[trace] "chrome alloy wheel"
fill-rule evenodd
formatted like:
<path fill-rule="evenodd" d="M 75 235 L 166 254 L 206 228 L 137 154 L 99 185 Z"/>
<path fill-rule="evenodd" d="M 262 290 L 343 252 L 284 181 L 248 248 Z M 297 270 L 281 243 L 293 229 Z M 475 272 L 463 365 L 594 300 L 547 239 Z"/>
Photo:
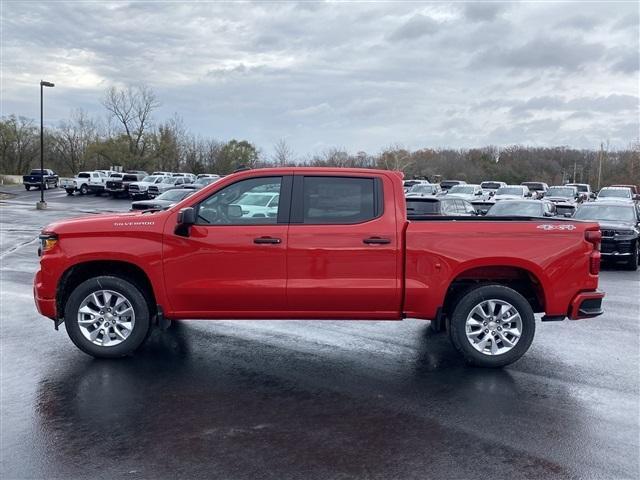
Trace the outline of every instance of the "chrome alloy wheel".
<path fill-rule="evenodd" d="M 490 299 L 481 302 L 472 309 L 466 319 L 465 330 L 467 339 L 477 351 L 489 356 L 505 354 L 511 350 L 518 342 L 522 334 L 523 323 L 520 314 L 514 306 L 502 300 Z"/>
<path fill-rule="evenodd" d="M 128 338 L 135 326 L 135 313 L 131 302 L 123 294 L 110 290 L 98 290 L 86 297 L 80 305 L 77 316 L 77 320 L 81 332 L 86 339 L 99 346 L 109 347 L 118 345 Z"/>

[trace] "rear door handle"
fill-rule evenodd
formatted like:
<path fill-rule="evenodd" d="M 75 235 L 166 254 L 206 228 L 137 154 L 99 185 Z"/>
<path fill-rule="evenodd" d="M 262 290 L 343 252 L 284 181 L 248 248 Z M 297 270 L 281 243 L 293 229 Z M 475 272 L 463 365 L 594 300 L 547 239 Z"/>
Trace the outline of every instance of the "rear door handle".
<path fill-rule="evenodd" d="M 255 238 L 254 241 L 255 244 L 278 244 L 282 243 L 280 238 L 266 237 L 267 236 L 263 237 Z"/>
<path fill-rule="evenodd" d="M 370 237 L 363 240 L 363 243 L 368 244 L 390 244 L 391 240 L 386 238 L 376 237 Z"/>

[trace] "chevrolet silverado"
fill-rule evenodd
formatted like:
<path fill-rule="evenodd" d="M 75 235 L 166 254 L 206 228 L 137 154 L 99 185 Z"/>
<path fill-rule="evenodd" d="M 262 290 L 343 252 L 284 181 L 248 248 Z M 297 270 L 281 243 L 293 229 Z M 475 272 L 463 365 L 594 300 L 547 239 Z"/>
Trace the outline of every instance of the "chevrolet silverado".
<path fill-rule="evenodd" d="M 153 324 L 163 327 L 178 319 L 293 319 L 400 320 L 407 317 L 430 320 L 434 329 L 447 331 L 454 346 L 471 365 L 497 367 L 514 362 L 529 349 L 536 327 L 534 313 L 544 314 L 543 321 L 593 317 L 601 314 L 604 294 L 598 290 L 600 229 L 597 223 L 553 218 L 407 216 L 402 180 L 399 172 L 361 169 L 313 168 L 272 168 L 241 171 L 200 190 L 167 210 L 100 215 L 57 222 L 45 227 L 40 236 L 40 268 L 34 279 L 34 296 L 39 313 L 53 320 L 56 328 L 63 322 L 70 338 L 82 351 L 97 357 L 117 357 L 130 354 L 143 344 Z M 276 215 L 247 215 L 237 201 L 249 194 L 279 194 Z"/>

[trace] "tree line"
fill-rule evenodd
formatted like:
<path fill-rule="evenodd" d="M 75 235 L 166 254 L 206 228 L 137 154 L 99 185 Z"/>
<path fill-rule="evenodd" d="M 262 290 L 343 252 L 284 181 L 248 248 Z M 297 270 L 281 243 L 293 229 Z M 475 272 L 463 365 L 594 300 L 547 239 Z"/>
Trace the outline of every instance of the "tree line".
<path fill-rule="evenodd" d="M 535 147 L 518 145 L 501 148 L 494 146 L 467 149 L 429 148 L 410 150 L 398 145 L 392 145 L 375 154 L 363 152 L 352 153 L 342 148 L 331 148 L 321 153 L 309 155 L 297 155 L 285 140 L 278 141 L 269 153 L 262 151 L 249 141 L 234 139 L 225 141 L 194 135 L 187 130 L 181 118 L 177 116 L 156 123 L 153 112 L 161 105 L 154 92 L 145 86 L 114 88 L 106 90 L 101 101 L 107 115 L 106 121 L 101 121 L 80 110 L 75 111 L 57 126 L 45 129 L 45 168 L 51 168 L 63 175 L 71 175 L 83 170 L 105 169 L 120 165 L 126 170 L 157 170 L 228 174 L 241 167 L 257 168 L 268 166 L 324 166 L 391 169 L 404 171 L 406 178 L 457 179 L 475 183 L 485 180 L 504 181 L 511 184 L 529 180 L 560 184 L 571 181 L 590 184 L 594 187 L 618 183 L 640 184 L 640 142 L 634 141 L 625 149 L 612 150 L 604 145 L 590 150 L 564 147 Z M 0 174 L 23 174 L 39 166 L 40 147 L 39 128 L 32 119 L 10 115 L 0 119 Z"/>

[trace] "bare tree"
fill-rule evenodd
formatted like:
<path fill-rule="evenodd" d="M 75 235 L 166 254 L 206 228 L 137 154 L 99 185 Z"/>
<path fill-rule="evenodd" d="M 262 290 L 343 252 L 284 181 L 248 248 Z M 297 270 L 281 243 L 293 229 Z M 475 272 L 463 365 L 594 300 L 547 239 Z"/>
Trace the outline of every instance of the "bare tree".
<path fill-rule="evenodd" d="M 273 160 L 277 165 L 282 166 L 286 166 L 292 164 L 294 161 L 294 153 L 287 143 L 285 139 L 280 139 L 274 146 L 274 151 Z"/>
<path fill-rule="evenodd" d="M 146 86 L 139 86 L 122 88 L 112 87 L 106 91 L 102 103 L 109 113 L 111 118 L 118 122 L 129 141 L 129 150 L 131 155 L 135 157 L 144 157 L 147 144 L 145 134 L 151 129 L 151 114 L 160 104 L 153 90 Z"/>
<path fill-rule="evenodd" d="M 62 122 L 57 130 L 52 133 L 54 140 L 54 148 L 58 156 L 60 162 L 66 171 L 77 172 L 86 168 L 88 146 L 99 139 L 97 123 L 84 111 L 80 109 L 72 112 L 70 119 Z"/>

